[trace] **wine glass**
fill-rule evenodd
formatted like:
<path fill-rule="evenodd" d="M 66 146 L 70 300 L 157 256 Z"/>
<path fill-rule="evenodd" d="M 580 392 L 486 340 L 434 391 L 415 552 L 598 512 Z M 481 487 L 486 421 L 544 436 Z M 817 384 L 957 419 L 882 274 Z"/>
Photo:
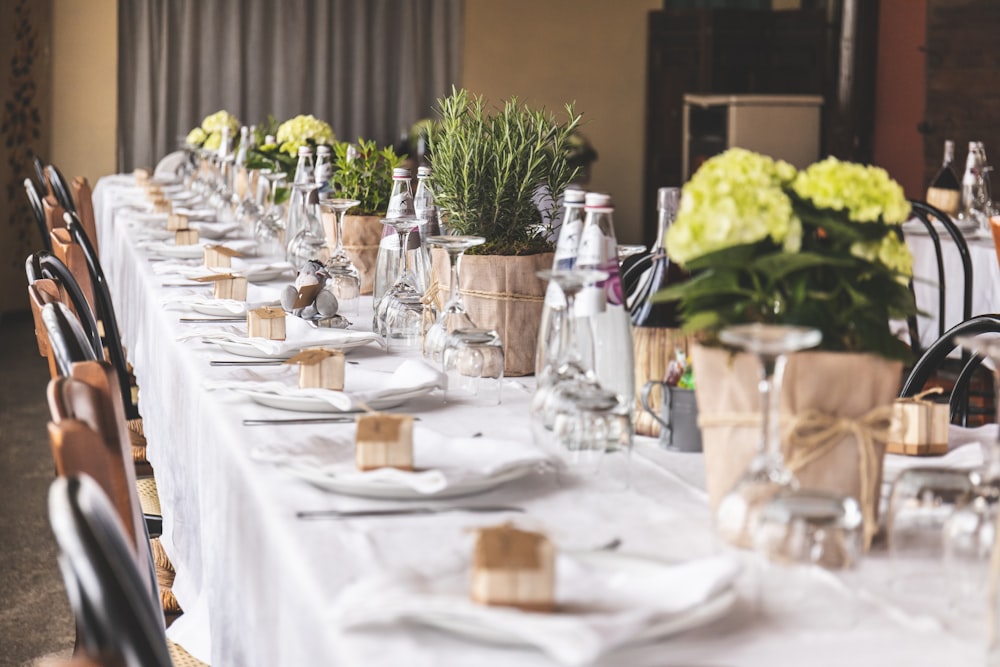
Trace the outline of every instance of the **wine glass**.
<path fill-rule="evenodd" d="M 356 316 L 360 310 L 360 272 L 344 249 L 343 240 L 343 229 L 344 217 L 348 210 L 360 204 L 359 200 L 353 199 L 325 197 L 321 195 L 319 204 L 324 214 L 324 230 L 330 255 L 326 263 L 326 268 L 330 276 L 332 290 L 340 302 L 343 309 L 350 309 Z M 328 217 L 333 217 L 332 229 L 326 230 Z M 329 249 L 330 236 L 335 236 L 334 247 Z"/>
<path fill-rule="evenodd" d="M 265 213 L 257 219 L 254 232 L 262 255 L 284 255 L 285 251 L 284 241 L 285 237 L 284 208 L 278 201 L 280 188 L 284 187 L 287 175 L 279 171 L 264 170 L 260 173 L 268 183 L 268 191 L 265 208 Z"/>
<path fill-rule="evenodd" d="M 399 255 L 396 280 L 378 304 L 375 314 L 375 331 L 385 337 L 388 349 L 390 337 L 398 339 L 408 346 L 414 340 L 419 341 L 422 330 L 422 297 L 417 279 L 409 267 L 407 261 L 408 252 L 402 251 Z M 418 219 L 412 216 L 381 219 L 380 222 L 396 231 L 401 249 L 406 249 L 411 230 L 418 224 Z M 415 310 L 420 311 L 414 321 L 412 314 Z M 394 324 L 391 332 L 388 324 Z"/>
<path fill-rule="evenodd" d="M 720 341 L 758 355 L 761 366 L 759 387 L 762 425 L 758 449 L 747 471 L 734 487 L 720 502 L 716 512 L 716 526 L 722 538 L 732 544 L 746 548 L 751 547 L 759 511 L 779 490 L 796 487 L 795 478 L 785 465 L 781 449 L 779 418 L 781 383 L 786 361 L 786 354 L 813 347 L 821 341 L 821 332 L 815 329 L 794 326 L 755 323 L 726 327 L 719 332 Z"/>
<path fill-rule="evenodd" d="M 314 214 L 310 201 L 313 192 L 319 189 L 323 185 L 311 182 L 296 183 L 292 186 L 297 195 L 297 205 L 293 207 L 289 214 L 288 228 L 297 230 L 288 242 L 287 251 L 287 259 L 297 271 L 308 261 L 314 259 L 321 259 L 326 249 L 326 241 L 320 221 Z"/>
<path fill-rule="evenodd" d="M 473 328 L 459 328 L 447 334 L 441 353 L 443 370 L 449 376 L 444 400 L 449 403 L 456 402 L 478 405 L 499 405 L 502 399 L 504 356 L 502 341 L 496 330 Z"/>
<path fill-rule="evenodd" d="M 428 236 L 426 243 L 443 248 L 448 254 L 450 266 L 450 297 L 434 323 L 428 330 L 424 339 L 423 354 L 437 363 L 441 362 L 443 349 L 450 333 L 458 329 L 470 329 L 476 327 L 467 312 L 461 296 L 459 274 L 461 258 L 467 249 L 484 243 L 486 238 L 478 236 Z"/>

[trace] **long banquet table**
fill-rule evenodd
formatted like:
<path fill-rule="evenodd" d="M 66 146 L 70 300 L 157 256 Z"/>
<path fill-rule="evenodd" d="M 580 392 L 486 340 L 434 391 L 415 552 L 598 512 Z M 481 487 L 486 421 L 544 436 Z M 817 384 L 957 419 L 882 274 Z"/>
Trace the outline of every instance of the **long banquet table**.
<path fill-rule="evenodd" d="M 160 302 L 188 291 L 160 285 L 171 278 L 155 274 L 137 231 L 141 225 L 125 203 L 135 196 L 131 176 L 103 177 L 94 190 L 102 256 L 141 393 L 140 403 L 164 516 L 163 544 L 178 571 L 173 590 L 185 611 L 167 633 L 197 656 L 216 665 L 352 665 L 377 666 L 554 665 L 539 651 L 477 643 L 409 624 L 343 631 L 334 621 L 340 595 L 348 586 L 379 574 L 406 568 L 429 574 L 461 566 L 470 556 L 470 528 L 512 519 L 518 524 L 546 531 L 563 548 L 592 549 L 618 538 L 621 552 L 676 562 L 721 552 L 711 528 L 701 455 L 662 451 L 651 438 L 636 438 L 630 489 L 612 493 L 586 480 L 572 485 L 552 474 L 527 477 L 477 498 L 476 502 L 519 505 L 523 515 L 480 515 L 459 512 L 432 516 L 324 521 L 296 520 L 297 510 L 383 507 L 386 503 L 325 493 L 254 457 L 255 450 L 350 438 L 353 424 L 244 427 L 244 417 L 287 417 L 291 414 L 203 388 L 204 380 L 251 377 L 248 369 L 211 367 L 211 359 L 239 359 L 215 347 L 178 339 L 196 326 L 179 322 L 180 312 L 163 308 Z M 855 570 L 834 575 L 812 568 L 783 569 L 761 563 L 753 554 L 737 554 L 746 567 L 740 588 L 747 593 L 727 616 L 706 626 L 654 642 L 618 649 L 596 665 L 857 665 L 980 665 L 985 651 L 975 619 L 956 617 L 943 599 L 924 604 L 896 596 L 888 583 L 902 565 L 890 561 L 882 548 L 863 561 Z M 476 409 L 444 404 L 436 393 L 406 406 L 425 426 L 453 437 L 481 433 L 488 437 L 521 441 L 530 438 L 527 418 L 531 378 L 506 379 L 502 406 Z M 799 596 L 788 614 L 766 615 L 753 612 L 754 573 L 765 572 Z M 348 356 L 368 369 L 390 371 L 409 355 L 389 355 L 370 345 Z M 360 329 L 370 320 L 370 303 L 356 322 Z M 262 370 L 256 376 L 287 372 Z"/>

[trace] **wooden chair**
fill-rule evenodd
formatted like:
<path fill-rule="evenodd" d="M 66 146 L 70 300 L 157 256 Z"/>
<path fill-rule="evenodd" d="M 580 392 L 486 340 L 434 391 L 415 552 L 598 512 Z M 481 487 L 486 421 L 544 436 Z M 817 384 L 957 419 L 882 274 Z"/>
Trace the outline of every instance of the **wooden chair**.
<path fill-rule="evenodd" d="M 50 489 L 48 502 L 50 521 L 60 552 L 59 562 L 71 607 L 77 622 L 79 643 L 78 658 L 106 665 L 129 667 L 194 667 L 203 665 L 166 638 L 163 620 L 149 592 L 144 569 L 137 565 L 126 534 L 111 502 L 98 482 L 85 474 L 56 478 Z"/>
<path fill-rule="evenodd" d="M 63 227 L 51 230 L 49 237 L 53 253 L 71 272 L 86 298 L 86 303 L 100 322 L 95 293 L 85 255 L 79 245 L 75 243 L 68 229 Z"/>
<path fill-rule="evenodd" d="M 45 249 L 51 252 L 52 250 L 48 227 L 46 223 L 46 216 L 42 201 L 44 195 L 40 192 L 36 183 L 31 178 L 25 178 L 23 184 L 32 214 L 34 220 L 39 231 L 41 240 Z"/>
<path fill-rule="evenodd" d="M 99 257 L 99 242 L 96 227 L 96 222 L 92 198 L 92 190 L 87 179 L 81 176 L 72 179 L 71 186 L 72 194 L 78 216 L 89 239 L 96 253 Z"/>
<path fill-rule="evenodd" d="M 936 375 L 949 356 L 957 347 L 955 339 L 960 336 L 973 336 L 988 333 L 1000 333 L 1000 315 L 979 315 L 962 322 L 953 327 L 924 351 L 904 382 L 900 397 L 912 396 L 923 390 L 928 381 Z M 981 366 L 983 359 L 981 355 L 969 353 L 965 360 L 952 390 L 949 401 L 952 420 L 958 419 L 961 424 L 966 423 L 968 415 L 968 388 L 973 375 Z"/>
<path fill-rule="evenodd" d="M 43 198 L 50 194 L 50 190 L 47 177 L 45 171 L 45 165 L 38 155 L 32 155 L 32 162 L 36 184 L 40 193 Z"/>
<path fill-rule="evenodd" d="M 46 220 L 46 226 L 50 234 L 55 229 L 65 227 L 64 216 L 65 210 L 51 194 L 41 199 Z"/>
<path fill-rule="evenodd" d="M 61 207 L 67 212 L 78 213 L 75 205 L 69 185 L 58 168 L 54 165 L 50 164 L 45 169 L 46 174 L 52 194 Z"/>
<path fill-rule="evenodd" d="M 992 235 L 994 241 L 998 262 L 1000 265 L 1000 215 L 995 215 L 990 218 L 990 223 Z"/>

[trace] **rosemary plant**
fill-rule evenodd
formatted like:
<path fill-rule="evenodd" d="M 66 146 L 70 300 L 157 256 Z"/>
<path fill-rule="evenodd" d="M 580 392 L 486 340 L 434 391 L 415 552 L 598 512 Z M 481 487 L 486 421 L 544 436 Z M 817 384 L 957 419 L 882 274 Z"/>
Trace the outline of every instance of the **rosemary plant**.
<path fill-rule="evenodd" d="M 502 108 L 490 115 L 481 96 L 472 96 L 465 90 L 453 90 L 452 94 L 438 101 L 439 122 L 434 125 L 429 138 L 437 204 L 450 228 L 459 234 L 479 235 L 487 239 L 486 244 L 469 250 L 470 254 L 525 255 L 552 250 L 548 237 L 563 192 L 579 172 L 569 161 L 570 137 L 581 121 L 572 104 L 566 106 L 567 121 L 560 123 L 552 113 L 518 104 L 516 97 L 505 101 Z"/>

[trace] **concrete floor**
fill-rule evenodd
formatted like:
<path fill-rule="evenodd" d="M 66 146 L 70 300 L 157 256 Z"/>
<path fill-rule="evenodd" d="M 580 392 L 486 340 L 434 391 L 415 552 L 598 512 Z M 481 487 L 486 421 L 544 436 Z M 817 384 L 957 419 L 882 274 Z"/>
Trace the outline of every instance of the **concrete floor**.
<path fill-rule="evenodd" d="M 56 562 L 56 548 L 47 519 L 47 492 L 54 475 L 46 428 L 48 417 L 45 395 L 48 378 L 47 363 L 38 355 L 30 312 L 0 315 L 0 667 L 33 666 L 38 658 L 52 654 L 69 655 L 76 635 L 61 577 Z"/>

